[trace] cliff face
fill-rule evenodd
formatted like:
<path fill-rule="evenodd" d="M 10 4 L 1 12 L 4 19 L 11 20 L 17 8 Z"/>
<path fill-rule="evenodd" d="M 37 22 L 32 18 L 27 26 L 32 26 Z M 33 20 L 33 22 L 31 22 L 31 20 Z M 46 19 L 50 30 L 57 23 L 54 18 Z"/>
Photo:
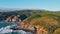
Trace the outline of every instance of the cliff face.
<path fill-rule="evenodd" d="M 44 24 L 45 26 L 47 22 L 47 24 L 52 25 L 52 23 L 55 23 L 53 21 L 55 21 L 57 23 L 56 20 L 54 20 L 53 18 L 50 18 L 50 17 L 42 17 L 42 18 L 37 18 L 32 20 L 32 19 L 30 23 L 26 23 L 25 20 L 22 21 L 20 19 L 18 19 L 18 17 L 16 16 L 12 20 L 11 17 L 9 17 L 6 19 L 6 22 L 10 21 L 10 18 L 14 24 L 15 21 L 19 22 L 20 23 L 20 26 L 17 26 L 17 28 L 19 28 L 19 29 L 28 29 L 28 30 L 31 30 L 33 32 L 37 34 L 48 34 L 49 31 L 45 28 L 43 26 L 41 26 L 41 24 L 43 25 Z M 56 25 L 56 24 L 53 24 Z M 40 23 L 41 22 L 41 23 Z M 50 22 L 51 22 L 51 23 Z M 42 24 L 43 23 L 43 24 Z M 49 23 L 50 23 L 50 24 Z"/>
<path fill-rule="evenodd" d="M 20 26 L 17 26 L 17 28 L 22 29 L 28 29 L 37 34 L 48 34 L 48 30 L 43 27 L 39 25 L 35 25 L 33 24 L 37 21 L 35 20 L 33 20 L 29 23 L 25 23 L 25 20 L 21 21 L 17 16 L 13 16 L 15 17 L 13 18 L 12 19 L 10 15 L 5 21 L 6 22 L 11 21 L 12 23 L 16 22 L 16 21 L 20 23 Z"/>
<path fill-rule="evenodd" d="M 37 31 L 34 33 L 39 34 L 48 34 L 48 30 L 47 30 L 44 28 L 38 25 L 34 26 L 35 25 L 23 25 L 21 26 L 17 26 L 18 28 L 23 29 L 28 29 L 34 31 L 35 30 L 34 27 L 36 27 Z"/>
<path fill-rule="evenodd" d="M 36 34 L 48 34 L 48 30 L 43 27 L 39 25 L 31 25 L 34 23 L 28 24 L 27 22 L 27 24 L 23 22 L 20 23 L 23 23 L 22 26 L 17 26 L 17 28 L 22 29 L 28 29 L 36 32 L 34 33 Z M 36 27 L 37 30 L 35 30 Z M 35 28 L 34 29 L 34 27 L 35 27 Z"/>
<path fill-rule="evenodd" d="M 36 25 L 37 30 L 37 34 L 48 34 L 48 30 L 43 27 L 39 25 Z"/>

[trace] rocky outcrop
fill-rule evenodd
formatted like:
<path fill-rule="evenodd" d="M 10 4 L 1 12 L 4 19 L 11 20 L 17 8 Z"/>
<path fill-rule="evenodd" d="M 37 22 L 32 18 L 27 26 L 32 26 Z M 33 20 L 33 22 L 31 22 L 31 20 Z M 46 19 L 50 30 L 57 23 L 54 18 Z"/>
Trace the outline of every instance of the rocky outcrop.
<path fill-rule="evenodd" d="M 5 22 L 7 22 L 11 21 L 11 16 L 7 17 L 9 18 L 6 18 Z"/>
<path fill-rule="evenodd" d="M 12 21 L 13 23 L 17 21 L 18 23 L 19 20 L 17 16 L 14 16 L 14 18 L 12 18 Z"/>
<path fill-rule="evenodd" d="M 15 17 L 13 18 L 12 19 L 10 15 L 5 21 L 6 22 L 10 21 L 14 23 L 15 21 L 16 23 L 16 21 L 20 23 L 20 26 L 17 26 L 17 28 L 23 30 L 21 29 L 25 30 L 29 30 L 33 32 L 35 34 L 48 34 L 48 30 L 43 27 L 39 25 L 32 25 L 36 22 L 32 21 L 32 23 L 25 23 L 25 20 L 21 21 L 20 18 L 19 20 L 17 16 L 13 16 Z"/>
<path fill-rule="evenodd" d="M 39 25 L 24 24 L 22 26 L 17 26 L 17 28 L 19 28 L 19 29 L 28 29 L 32 31 L 34 31 L 35 34 L 48 34 L 48 30 L 41 26 Z M 34 27 L 36 27 L 34 28 Z M 37 28 L 35 29 L 35 28 Z"/>
<path fill-rule="evenodd" d="M 6 18 L 5 22 L 13 22 L 11 23 L 17 22 L 21 22 L 21 20 L 16 16 L 13 17 L 13 19 L 10 15 L 8 18 Z"/>
<path fill-rule="evenodd" d="M 37 34 L 48 34 L 48 30 L 41 26 L 39 25 L 34 26 L 37 28 Z"/>

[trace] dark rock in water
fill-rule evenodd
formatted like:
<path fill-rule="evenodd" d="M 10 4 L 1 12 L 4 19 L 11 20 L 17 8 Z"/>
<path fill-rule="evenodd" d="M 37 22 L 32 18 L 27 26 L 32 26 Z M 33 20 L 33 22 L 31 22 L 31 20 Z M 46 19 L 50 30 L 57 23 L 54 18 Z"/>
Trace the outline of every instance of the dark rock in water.
<path fill-rule="evenodd" d="M 30 32 L 35 34 L 37 30 L 34 26 L 35 30 L 23 29 L 15 28 L 11 28 L 9 29 L 16 30 L 22 30 L 26 32 Z"/>
<path fill-rule="evenodd" d="M 11 28 L 9 29 L 16 30 L 20 30 L 17 28 Z"/>
<path fill-rule="evenodd" d="M 15 28 L 11 28 L 9 29 L 16 30 L 22 30 L 28 32 L 34 32 L 32 30 L 26 29 L 21 29 Z"/>

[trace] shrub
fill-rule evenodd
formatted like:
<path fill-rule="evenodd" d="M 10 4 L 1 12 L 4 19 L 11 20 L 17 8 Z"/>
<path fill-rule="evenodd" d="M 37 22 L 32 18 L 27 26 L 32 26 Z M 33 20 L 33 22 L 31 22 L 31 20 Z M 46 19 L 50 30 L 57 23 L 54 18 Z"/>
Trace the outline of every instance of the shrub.
<path fill-rule="evenodd" d="M 55 30 L 53 34 L 60 34 L 60 28 L 59 28 Z"/>

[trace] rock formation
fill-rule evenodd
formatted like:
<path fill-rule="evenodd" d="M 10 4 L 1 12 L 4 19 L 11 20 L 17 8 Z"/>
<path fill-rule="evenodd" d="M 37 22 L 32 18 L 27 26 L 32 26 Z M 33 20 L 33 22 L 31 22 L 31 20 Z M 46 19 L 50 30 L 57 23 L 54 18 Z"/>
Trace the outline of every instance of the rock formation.
<path fill-rule="evenodd" d="M 5 22 L 12 22 L 12 23 L 21 21 L 20 18 L 19 20 L 17 16 L 14 16 L 13 18 L 10 16 L 7 18 L 6 18 Z"/>
<path fill-rule="evenodd" d="M 5 22 L 7 22 L 11 21 L 11 16 L 7 17 L 9 18 L 6 18 Z"/>
<path fill-rule="evenodd" d="M 30 30 L 35 34 L 48 34 L 48 30 L 43 27 L 39 25 L 34 25 L 33 26 L 34 22 L 33 20 L 32 23 L 25 23 L 25 20 L 21 21 L 17 16 L 13 16 L 15 17 L 13 18 L 12 19 L 10 15 L 5 21 L 6 22 L 10 21 L 14 23 L 15 22 L 19 22 L 20 24 L 21 25 L 16 27 L 19 29 L 26 29 Z"/>

